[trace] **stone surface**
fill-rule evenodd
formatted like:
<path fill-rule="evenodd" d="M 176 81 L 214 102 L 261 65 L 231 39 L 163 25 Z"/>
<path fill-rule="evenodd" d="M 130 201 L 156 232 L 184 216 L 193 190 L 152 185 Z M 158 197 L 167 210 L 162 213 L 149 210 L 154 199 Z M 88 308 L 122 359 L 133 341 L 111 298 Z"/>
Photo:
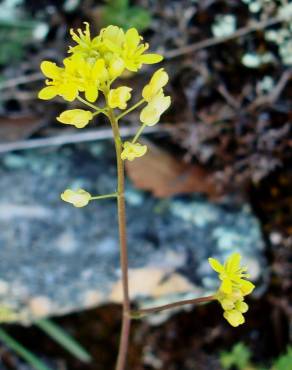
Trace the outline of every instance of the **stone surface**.
<path fill-rule="evenodd" d="M 81 187 L 96 195 L 115 191 L 115 176 L 114 153 L 111 141 L 100 143 L 63 147 L 58 149 L 46 149 L 7 154 L 0 159 L 0 305 L 4 312 L 11 310 L 10 319 L 29 323 L 39 317 L 64 314 L 110 302 L 121 302 L 121 292 L 118 239 L 115 200 L 110 199 L 92 202 L 85 208 L 77 209 L 61 201 L 59 195 L 66 187 Z M 199 197 L 178 197 L 158 201 L 146 193 L 137 191 L 127 184 L 127 210 L 131 297 L 139 303 L 148 304 L 166 303 L 172 300 L 188 298 L 210 293 L 219 285 L 206 259 L 211 256 L 223 259 L 234 250 L 240 251 L 251 268 L 252 277 L 257 280 L 261 274 L 264 259 L 262 255 L 264 246 L 258 222 L 246 203 L 240 206 L 227 203 L 219 205 L 213 204 Z M 0 320 L 5 320 L 5 315 L 0 315 Z"/>

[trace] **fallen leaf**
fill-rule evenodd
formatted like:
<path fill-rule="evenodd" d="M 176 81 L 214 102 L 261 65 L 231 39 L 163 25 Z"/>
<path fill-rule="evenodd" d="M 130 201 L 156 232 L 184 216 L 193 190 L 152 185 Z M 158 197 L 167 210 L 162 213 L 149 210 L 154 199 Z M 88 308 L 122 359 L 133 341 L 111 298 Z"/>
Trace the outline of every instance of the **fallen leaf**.
<path fill-rule="evenodd" d="M 155 196 L 161 198 L 168 197 L 179 194 L 185 194 L 197 192 L 203 193 L 207 195 L 211 198 L 217 198 L 219 194 L 209 174 L 202 166 L 184 163 L 175 158 L 170 154 L 154 145 L 147 142 L 148 150 L 146 155 L 131 162 L 126 160 L 126 169 L 130 178 L 138 189 L 149 191 Z"/>
<path fill-rule="evenodd" d="M 0 142 L 6 143 L 7 142 L 11 142 L 26 139 L 39 129 L 43 124 L 44 120 L 34 115 L 23 115 L 16 117 L 0 117 Z"/>

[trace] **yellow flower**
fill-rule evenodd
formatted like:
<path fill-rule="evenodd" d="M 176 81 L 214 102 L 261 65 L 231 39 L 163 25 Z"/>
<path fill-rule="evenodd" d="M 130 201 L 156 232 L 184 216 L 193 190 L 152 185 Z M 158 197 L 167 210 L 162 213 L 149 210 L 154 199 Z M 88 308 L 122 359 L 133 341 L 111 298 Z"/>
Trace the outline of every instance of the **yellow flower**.
<path fill-rule="evenodd" d="M 241 257 L 239 253 L 233 253 L 227 260 L 223 266 L 218 260 L 209 257 L 209 262 L 212 268 L 219 274 L 219 278 L 222 282 L 215 296 L 221 305 L 224 311 L 224 318 L 234 327 L 238 326 L 244 323 L 243 313 L 247 312 L 248 306 L 244 301 L 244 296 L 251 293 L 255 286 L 250 282 L 243 279 L 249 276 L 246 272 L 247 268 L 240 266 Z"/>
<path fill-rule="evenodd" d="M 219 278 L 222 282 L 220 288 L 221 291 L 227 293 L 231 293 L 233 286 L 238 287 L 243 290 L 244 293 L 247 294 L 251 293 L 255 286 L 250 282 L 243 279 L 250 276 L 246 273 L 247 267 L 240 267 L 240 263 L 241 257 L 239 253 L 233 253 L 227 260 L 223 266 L 218 260 L 209 257 L 209 262 L 212 268 L 219 274 Z"/>
<path fill-rule="evenodd" d="M 127 105 L 127 101 L 131 98 L 131 93 L 132 89 L 128 87 L 124 86 L 122 86 L 115 89 L 110 90 L 109 94 L 108 95 L 108 105 L 112 108 L 126 109 Z"/>
<path fill-rule="evenodd" d="M 115 55 L 120 56 L 123 60 L 127 69 L 134 72 L 141 68 L 142 64 L 154 64 L 159 62 L 164 58 L 158 54 L 144 54 L 145 51 L 148 50 L 149 46 L 146 42 L 144 45 L 141 41 L 143 39 L 135 28 L 131 28 L 125 33 L 119 28 L 115 26 L 109 26 L 101 31 L 101 42 L 102 46 Z"/>
<path fill-rule="evenodd" d="M 148 126 L 152 126 L 156 124 L 160 120 L 160 116 L 168 109 L 171 103 L 171 99 L 170 96 L 165 96 L 162 91 L 156 95 L 146 106 L 141 112 L 140 115 L 140 121 Z"/>
<path fill-rule="evenodd" d="M 80 28 L 78 29 L 77 30 L 77 34 L 72 28 L 70 31 L 71 36 L 73 40 L 78 44 L 74 47 L 70 46 L 69 49 L 69 53 L 75 54 L 76 55 L 78 54 L 85 58 L 99 58 L 100 54 L 98 50 L 99 42 L 100 44 L 99 38 L 100 40 L 99 36 L 96 37 L 91 40 L 90 30 L 89 28 L 89 24 L 88 22 L 84 22 L 85 26 L 85 30 L 83 32 Z"/>
<path fill-rule="evenodd" d="M 149 44 L 145 43 L 146 44 L 140 44 L 140 41 L 143 39 L 135 28 L 131 28 L 126 32 L 125 37 L 125 41 L 122 52 L 122 56 L 125 62 L 126 68 L 131 71 L 134 72 L 141 68 L 142 64 L 154 64 L 159 62 L 164 58 L 158 54 L 142 54 L 149 48 Z"/>
<path fill-rule="evenodd" d="M 149 83 L 143 88 L 142 95 L 144 99 L 148 102 L 150 102 L 161 90 L 168 82 L 169 78 L 167 73 L 165 72 L 163 68 L 161 68 L 154 73 Z"/>
<path fill-rule="evenodd" d="M 71 75 L 73 80 L 77 81 L 79 91 L 84 92 L 87 100 L 91 102 L 95 102 L 98 96 L 98 90 L 103 87 L 106 82 L 108 78 L 108 73 L 106 69 L 104 59 L 99 59 L 92 61 L 87 61 L 79 55 L 74 55 L 64 60 L 65 69 Z"/>
<path fill-rule="evenodd" d="M 140 143 L 136 143 L 126 142 L 123 145 L 123 150 L 121 154 L 121 159 L 124 160 L 129 159 L 127 160 L 132 161 L 136 158 L 141 157 L 147 152 L 147 146 L 145 145 L 141 145 Z"/>
<path fill-rule="evenodd" d="M 48 61 L 43 61 L 41 64 L 41 69 L 45 76 L 49 78 L 46 82 L 47 87 L 43 88 L 39 93 L 38 96 L 40 99 L 47 100 L 51 99 L 58 95 L 62 96 L 65 100 L 69 101 L 73 101 L 77 97 L 78 93 L 78 85 L 74 79 L 74 77 L 67 72 L 64 68 L 58 67 L 55 63 Z"/>
<path fill-rule="evenodd" d="M 93 115 L 90 111 L 79 109 L 73 109 L 71 110 L 67 110 L 61 113 L 56 119 L 60 122 L 64 124 L 67 124 L 75 126 L 77 128 L 84 128 L 89 122 L 93 117 Z"/>
<path fill-rule="evenodd" d="M 236 327 L 244 323 L 245 321 L 244 317 L 240 311 L 233 309 L 235 310 L 225 311 L 223 315 L 226 320 L 234 327 Z"/>
<path fill-rule="evenodd" d="M 86 206 L 89 202 L 91 198 L 91 194 L 82 189 L 73 190 L 69 189 L 66 189 L 61 195 L 61 199 L 66 202 L 73 204 L 73 206 L 78 207 L 78 208 Z"/>
<path fill-rule="evenodd" d="M 109 71 L 108 69 L 110 79 L 112 80 L 118 77 L 122 74 L 125 69 L 125 64 L 122 58 L 118 57 L 111 57 L 109 63 Z"/>

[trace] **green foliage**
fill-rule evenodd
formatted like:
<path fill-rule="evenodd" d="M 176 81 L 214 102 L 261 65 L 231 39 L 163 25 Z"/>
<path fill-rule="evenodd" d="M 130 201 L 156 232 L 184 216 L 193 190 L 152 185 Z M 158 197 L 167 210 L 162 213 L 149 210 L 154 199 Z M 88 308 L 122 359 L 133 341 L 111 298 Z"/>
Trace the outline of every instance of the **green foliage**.
<path fill-rule="evenodd" d="M 128 28 L 134 27 L 138 29 L 138 31 L 142 31 L 146 29 L 150 25 L 151 21 L 151 16 L 148 10 L 142 8 L 138 6 L 130 6 L 129 1 L 127 0 L 108 0 L 107 5 L 102 8 L 102 17 L 101 17 L 104 27 L 110 24 L 114 24 L 125 29 L 130 29 Z"/>
<path fill-rule="evenodd" d="M 31 352 L 27 349 L 20 343 L 18 342 L 2 329 L 0 329 L 0 339 L 5 345 L 11 349 L 28 363 L 36 370 L 52 370 L 48 367 Z"/>
<path fill-rule="evenodd" d="M 33 20 L 28 17 L 20 6 L 23 1 L 21 0 L 5 0 L 0 3 L 0 42 L 1 46 L 0 51 L 0 66 L 14 61 L 18 61 L 23 57 L 24 47 L 26 43 L 34 38 L 38 39 L 42 38 L 47 31 L 47 26 L 44 24 Z"/>
<path fill-rule="evenodd" d="M 225 369 L 230 369 L 234 367 L 239 370 L 246 370 L 250 363 L 251 353 L 248 347 L 243 343 L 239 342 L 233 346 L 230 352 L 221 352 L 220 355 L 220 360 L 221 366 Z"/>
<path fill-rule="evenodd" d="M 87 351 L 73 338 L 61 328 L 61 327 L 50 320 L 46 319 L 41 319 L 34 323 L 41 329 L 49 336 L 58 343 L 65 349 L 78 359 L 83 362 L 90 362 L 91 357 Z"/>
<path fill-rule="evenodd" d="M 288 347 L 287 352 L 279 357 L 274 364 L 272 370 L 291 370 L 292 368 L 292 347 Z"/>
<path fill-rule="evenodd" d="M 251 363 L 250 358 L 251 360 L 251 353 L 248 347 L 243 343 L 239 342 L 232 347 L 231 351 L 227 352 L 220 352 L 220 362 L 223 369 L 250 370 L 269 370 L 262 366 L 257 366 Z M 269 369 L 272 370 L 292 370 L 292 347 L 288 347 L 287 352 L 281 355 L 274 363 Z"/>

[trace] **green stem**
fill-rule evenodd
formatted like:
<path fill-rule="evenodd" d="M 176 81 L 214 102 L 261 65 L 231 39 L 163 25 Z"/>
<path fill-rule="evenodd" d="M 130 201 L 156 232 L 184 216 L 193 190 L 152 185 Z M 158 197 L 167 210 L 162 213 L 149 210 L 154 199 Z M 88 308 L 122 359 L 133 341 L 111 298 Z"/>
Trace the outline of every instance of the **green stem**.
<path fill-rule="evenodd" d="M 52 321 L 47 319 L 41 319 L 33 323 L 37 326 L 69 352 L 81 361 L 86 362 L 91 362 L 91 357 L 89 353 L 72 337 L 67 333 L 59 326 Z"/>
<path fill-rule="evenodd" d="M 48 367 L 41 361 L 32 353 L 27 349 L 10 336 L 7 332 L 2 329 L 0 329 L 0 340 L 4 343 L 16 353 L 31 365 L 34 369 L 39 370 L 53 370 Z"/>
<path fill-rule="evenodd" d="M 96 196 L 92 196 L 90 200 L 97 200 L 109 198 L 116 198 L 118 194 L 117 193 L 118 192 L 113 193 L 104 195 Z"/>
<path fill-rule="evenodd" d="M 117 198 L 118 214 L 119 232 L 120 242 L 120 255 L 122 275 L 123 299 L 123 310 L 121 334 L 118 357 L 116 366 L 116 370 L 124 370 L 126 365 L 126 361 L 128 349 L 131 322 L 130 311 L 130 303 L 128 281 L 128 256 L 127 247 L 126 224 L 125 195 L 124 196 L 125 188 L 124 165 L 122 158 L 121 160 L 122 144 L 117 120 L 112 109 L 110 109 L 108 116 L 110 120 L 113 132 L 116 154 L 118 185 Z"/>
<path fill-rule="evenodd" d="M 131 312 L 131 317 L 134 319 L 139 319 L 149 314 L 150 314 L 163 311 L 169 309 L 178 307 L 191 304 L 198 304 L 212 301 L 216 299 L 214 296 L 208 296 L 204 297 L 201 297 L 193 299 L 178 301 L 168 304 L 160 306 L 142 309 L 134 311 Z"/>
<path fill-rule="evenodd" d="M 81 102 L 95 110 L 99 113 L 102 112 L 104 112 L 104 109 L 100 108 L 99 108 L 93 104 L 92 104 L 79 96 L 77 96 L 77 99 Z"/>
<path fill-rule="evenodd" d="M 139 137 L 142 133 L 144 129 L 146 126 L 145 122 L 139 129 L 136 134 L 132 141 L 133 144 L 137 141 Z"/>
<path fill-rule="evenodd" d="M 145 102 L 145 99 L 142 99 L 130 108 L 122 113 L 118 116 L 116 118 L 117 122 L 119 120 L 126 115 L 138 107 Z"/>

